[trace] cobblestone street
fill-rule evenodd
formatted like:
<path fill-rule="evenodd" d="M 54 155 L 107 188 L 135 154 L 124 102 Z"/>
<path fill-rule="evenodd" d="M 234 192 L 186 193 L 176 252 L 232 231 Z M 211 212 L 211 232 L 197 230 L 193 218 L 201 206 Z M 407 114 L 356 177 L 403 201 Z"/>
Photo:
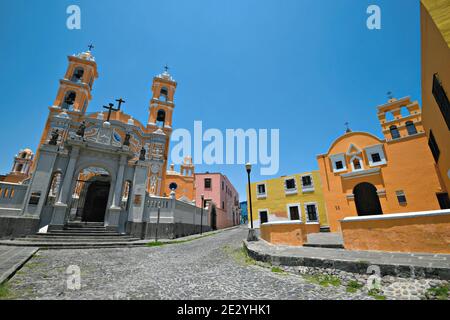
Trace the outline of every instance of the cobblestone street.
<path fill-rule="evenodd" d="M 362 292 L 353 294 L 347 293 L 344 286 L 333 286 L 325 287 L 309 282 L 300 276 L 286 273 L 276 273 L 272 269 L 244 262 L 242 251 L 242 240 L 246 237 L 247 229 L 239 228 L 221 232 L 216 234 L 184 243 L 166 245 L 158 247 L 147 247 L 112 249 L 77 250 L 57 250 L 41 251 L 32 259 L 10 280 L 8 285 L 12 298 L 25 299 L 372 299 Z M 67 290 L 67 268 L 71 265 L 78 265 L 81 270 L 81 290 Z"/>

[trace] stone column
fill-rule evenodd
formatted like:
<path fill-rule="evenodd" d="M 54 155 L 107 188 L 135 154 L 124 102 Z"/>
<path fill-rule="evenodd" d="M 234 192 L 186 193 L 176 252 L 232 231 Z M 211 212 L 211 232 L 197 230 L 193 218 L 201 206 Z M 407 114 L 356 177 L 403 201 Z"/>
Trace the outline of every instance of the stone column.
<path fill-rule="evenodd" d="M 120 204 L 122 193 L 123 181 L 125 166 L 127 162 L 127 154 L 121 154 L 120 159 L 119 166 L 117 174 L 112 202 L 112 204 L 108 211 L 109 211 L 108 219 L 104 222 L 108 229 L 115 229 L 119 226 L 119 222 L 121 210 Z"/>
<path fill-rule="evenodd" d="M 70 194 L 70 190 L 72 183 L 76 163 L 78 159 L 79 152 L 80 150 L 78 146 L 73 146 L 71 151 L 68 165 L 64 176 L 62 185 L 58 195 L 58 200 L 54 205 L 54 209 L 52 219 L 49 228 L 51 230 L 55 230 L 62 229 L 64 225 L 68 207 L 68 198 Z"/>

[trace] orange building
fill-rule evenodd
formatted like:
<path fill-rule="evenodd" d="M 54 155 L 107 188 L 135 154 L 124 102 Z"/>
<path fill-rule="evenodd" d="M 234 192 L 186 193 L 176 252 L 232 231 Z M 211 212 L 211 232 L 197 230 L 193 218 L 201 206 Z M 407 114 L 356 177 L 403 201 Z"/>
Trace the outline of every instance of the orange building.
<path fill-rule="evenodd" d="M 398 100 L 394 98 L 390 99 L 388 103 L 378 107 L 378 116 L 382 129 L 384 140 L 366 132 L 353 132 L 349 130 L 343 135 L 334 141 L 327 152 L 317 157 L 321 176 L 324 196 L 327 208 L 328 220 L 332 232 L 341 231 L 340 220 L 346 217 L 433 210 L 441 209 L 439 198 L 441 194 L 446 192 L 438 173 L 433 156 L 428 145 L 428 139 L 422 124 L 421 111 L 418 102 L 412 102 L 409 97 Z"/>
<path fill-rule="evenodd" d="M 6 175 L 0 177 L 0 181 L 12 183 L 22 183 L 31 177 L 31 171 L 34 161 L 34 153 L 29 149 L 27 148 L 22 150 L 14 157 L 14 161 L 12 169 L 10 173 Z"/>
<path fill-rule="evenodd" d="M 177 186 L 175 191 L 177 200 L 191 201 L 191 202 L 195 201 L 196 197 L 195 180 L 194 171 L 194 167 L 191 157 L 185 157 L 183 162 L 180 166 L 180 172 L 175 171 L 175 165 L 173 164 L 170 165 L 170 169 L 166 173 L 166 182 L 164 190 L 165 195 L 168 196 L 171 192 L 170 185 L 174 182 Z"/>
<path fill-rule="evenodd" d="M 421 39 L 422 61 L 422 103 L 423 123 L 426 133 L 429 138 L 429 144 L 436 162 L 440 176 L 447 191 L 442 193 L 440 200 L 442 202 L 448 201 L 448 192 L 450 189 L 450 104 L 449 100 L 450 86 L 450 0 L 422 0 L 421 11 Z"/>

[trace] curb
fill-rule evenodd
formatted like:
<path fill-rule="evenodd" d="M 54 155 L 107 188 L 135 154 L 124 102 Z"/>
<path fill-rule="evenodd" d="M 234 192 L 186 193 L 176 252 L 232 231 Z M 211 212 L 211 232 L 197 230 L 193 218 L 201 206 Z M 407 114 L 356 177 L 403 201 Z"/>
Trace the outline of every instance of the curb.
<path fill-rule="evenodd" d="M 0 285 L 4 283 L 14 276 L 16 272 L 22 268 L 39 250 L 39 248 L 37 248 L 30 253 L 27 257 L 25 257 L 15 264 L 9 269 L 7 271 L 0 275 Z"/>
<path fill-rule="evenodd" d="M 273 265 L 294 266 L 299 266 L 325 268 L 330 268 L 352 273 L 364 274 L 368 274 L 368 270 L 369 266 L 376 265 L 380 268 L 380 272 L 384 276 L 388 275 L 391 276 L 407 278 L 424 278 L 444 280 L 450 280 L 450 268 L 428 267 L 417 266 L 409 265 L 391 264 L 384 262 L 353 261 L 342 259 L 330 259 L 310 257 L 301 257 L 270 254 L 250 248 L 248 242 L 244 239 L 243 247 L 251 258 L 258 261 L 269 263 Z"/>

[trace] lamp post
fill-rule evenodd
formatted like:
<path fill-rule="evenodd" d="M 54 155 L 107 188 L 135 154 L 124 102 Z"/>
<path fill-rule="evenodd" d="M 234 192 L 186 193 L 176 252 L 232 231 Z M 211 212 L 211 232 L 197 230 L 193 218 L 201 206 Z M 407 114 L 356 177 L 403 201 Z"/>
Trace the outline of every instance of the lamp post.
<path fill-rule="evenodd" d="M 250 215 L 250 219 L 251 227 L 248 234 L 247 241 L 257 241 L 256 233 L 253 227 L 253 221 L 252 208 L 251 189 L 251 184 L 250 175 L 252 166 L 249 162 L 245 165 L 246 169 L 248 178 L 248 191 L 249 197 Z"/>
<path fill-rule="evenodd" d="M 201 216 L 200 235 L 202 235 L 203 220 L 203 216 L 204 202 L 204 194 L 201 194 Z"/>

